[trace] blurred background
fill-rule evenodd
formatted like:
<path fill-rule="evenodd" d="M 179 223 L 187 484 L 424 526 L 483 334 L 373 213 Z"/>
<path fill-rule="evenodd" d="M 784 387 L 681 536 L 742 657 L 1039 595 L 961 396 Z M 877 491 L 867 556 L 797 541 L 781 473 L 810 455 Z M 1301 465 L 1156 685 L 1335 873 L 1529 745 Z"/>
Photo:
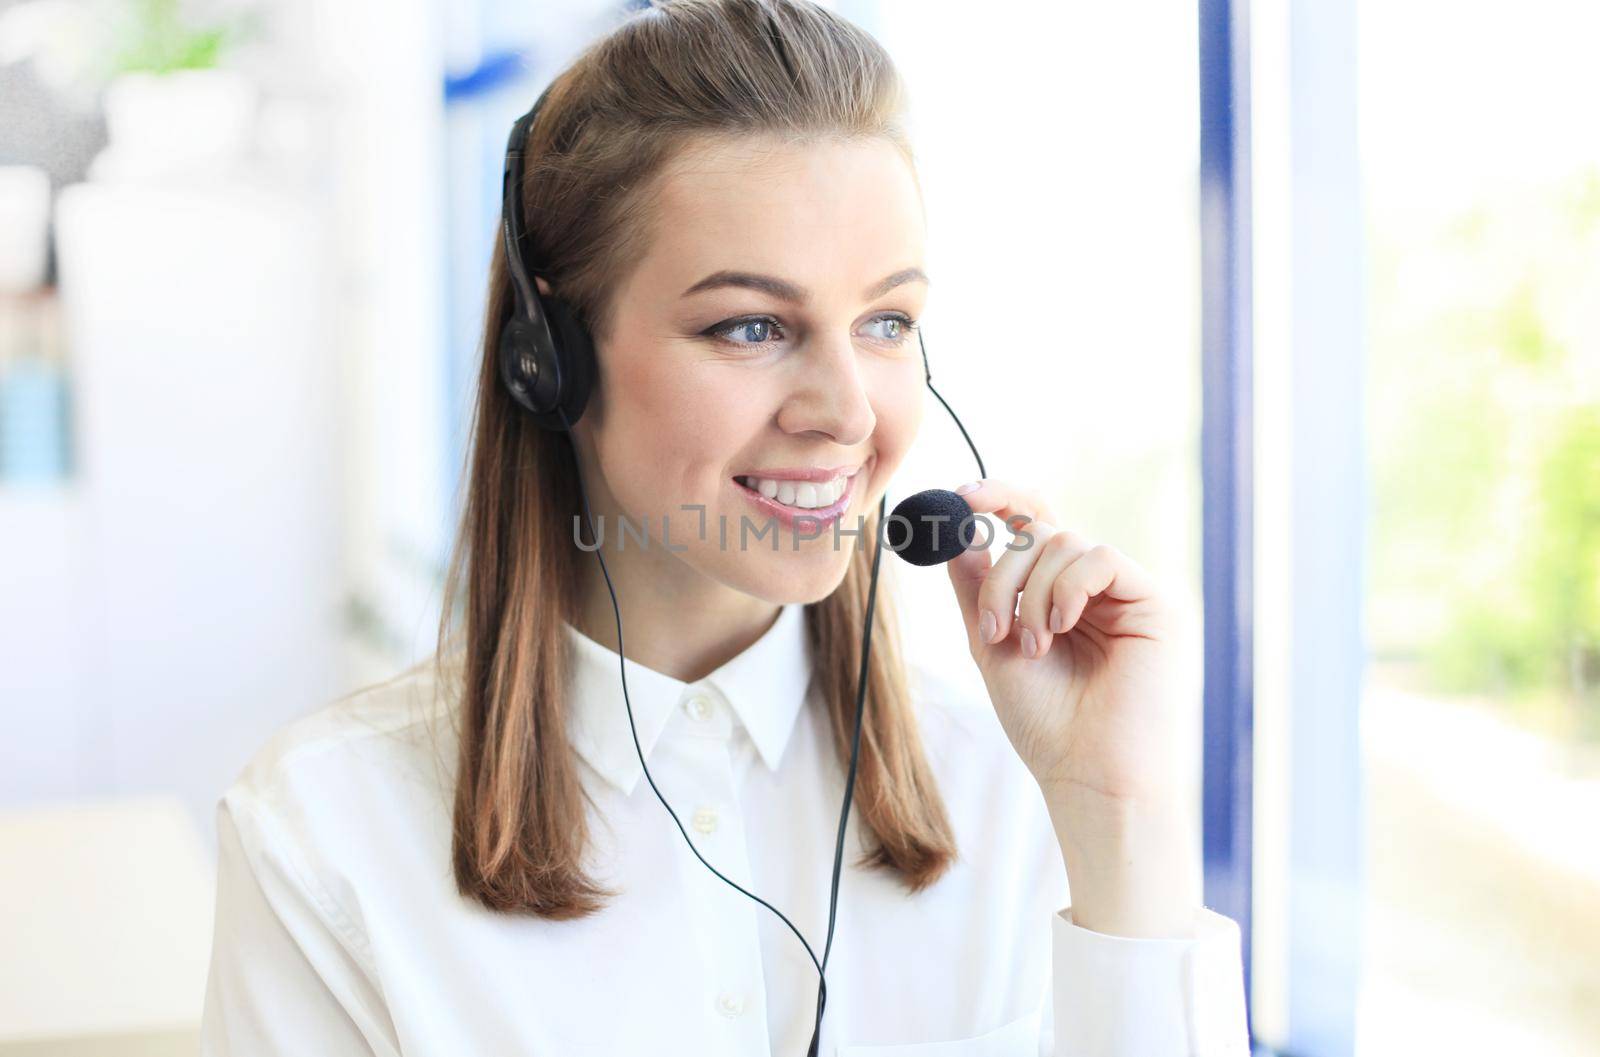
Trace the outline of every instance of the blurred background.
<path fill-rule="evenodd" d="M 1526 0 L 1515 7 L 1434 0 L 1132 0 L 1116 5 L 839 0 L 828 5 L 878 35 L 906 75 L 930 227 L 926 339 L 936 383 L 969 426 L 995 476 L 1039 485 L 1081 532 L 1116 544 L 1174 587 L 1207 628 L 1193 658 L 1197 859 L 1209 902 L 1246 925 L 1253 1033 L 1262 1054 L 1600 1054 L 1600 159 L 1599 7 L 1584 0 Z M 429 653 L 464 455 L 506 132 L 557 69 L 636 6 L 616 0 L 0 0 L 0 1055 L 193 1054 L 210 943 L 215 801 L 254 750 L 282 723 Z M 885 564 L 928 659 L 973 684 L 945 578 Z M 962 439 L 932 402 L 917 452 L 890 485 L 893 496 L 972 477 Z"/>

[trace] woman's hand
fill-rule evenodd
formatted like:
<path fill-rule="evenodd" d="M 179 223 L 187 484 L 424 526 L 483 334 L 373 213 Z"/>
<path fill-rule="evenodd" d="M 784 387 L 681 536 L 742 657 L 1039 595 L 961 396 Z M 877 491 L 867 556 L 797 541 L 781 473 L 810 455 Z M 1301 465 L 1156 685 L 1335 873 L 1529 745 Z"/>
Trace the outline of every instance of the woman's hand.
<path fill-rule="evenodd" d="M 1181 623 L 1179 612 L 1144 569 L 1116 548 L 1061 528 L 1040 494 L 989 478 L 963 494 L 975 513 L 997 515 L 1015 535 L 997 562 L 983 549 L 968 550 L 947 565 L 966 624 L 969 644 L 1005 733 L 1043 792 L 1066 857 L 1075 920 L 1086 927 L 1129 935 L 1185 934 L 1195 905 L 1188 890 L 1179 759 L 1174 734 L 1183 694 L 1178 678 Z"/>

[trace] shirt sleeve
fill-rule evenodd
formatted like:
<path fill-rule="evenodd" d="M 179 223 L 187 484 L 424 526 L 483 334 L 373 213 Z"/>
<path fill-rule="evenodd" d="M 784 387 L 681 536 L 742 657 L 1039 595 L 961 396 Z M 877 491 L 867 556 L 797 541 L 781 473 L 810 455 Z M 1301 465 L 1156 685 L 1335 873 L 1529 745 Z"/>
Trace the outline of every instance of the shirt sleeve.
<path fill-rule="evenodd" d="M 1199 910 L 1193 939 L 1161 939 L 1120 937 L 1088 930 L 1071 922 L 1070 905 L 1052 916 L 1052 977 L 1053 1049 L 1047 1057 L 1248 1057 L 1250 1051 L 1244 998 L 1241 943 L 1238 925 L 1230 918 L 1204 908 Z"/>
<path fill-rule="evenodd" d="M 231 793 L 219 801 L 217 812 L 218 864 L 213 943 L 201 1025 L 201 1057 L 259 1057 L 316 1054 L 331 1057 L 396 1057 L 400 1051 L 391 1021 L 367 961 L 365 938 L 284 842 L 279 841 L 264 812 L 254 810 L 247 799 Z"/>

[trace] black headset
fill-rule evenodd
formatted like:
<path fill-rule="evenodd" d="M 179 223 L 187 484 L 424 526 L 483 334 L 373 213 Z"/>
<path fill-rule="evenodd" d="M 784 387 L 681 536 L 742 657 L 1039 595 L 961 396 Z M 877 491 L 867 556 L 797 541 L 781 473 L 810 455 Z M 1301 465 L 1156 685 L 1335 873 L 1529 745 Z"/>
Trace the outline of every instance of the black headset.
<path fill-rule="evenodd" d="M 517 120 L 512 129 L 504 163 L 502 232 L 515 305 L 500 332 L 497 351 L 500 377 L 513 399 L 530 413 L 540 428 L 568 431 L 586 407 L 595 377 L 595 356 L 591 335 L 569 306 L 557 297 L 542 298 L 533 279 L 538 271 L 528 268 L 520 247 L 524 236 L 520 202 L 523 167 L 523 145 L 549 92 L 548 86 L 528 113 Z"/>
<path fill-rule="evenodd" d="M 545 88 L 531 109 L 513 124 L 504 163 L 502 227 L 505 255 L 515 303 L 498 336 L 497 355 L 500 378 L 511 396 L 541 428 L 569 432 L 584 410 L 596 377 L 594 345 L 590 333 L 567 304 L 555 297 L 541 297 L 532 278 L 538 271 L 527 266 L 521 247 L 525 233 L 521 213 L 523 146 L 553 85 Z M 825 970 L 834 932 L 843 847 L 857 769 L 879 569 L 883 548 L 885 496 L 881 497 L 865 618 L 851 756 L 837 834 L 832 873 L 827 935 L 821 959 L 797 928 L 780 910 L 719 872 L 700 853 L 650 775 L 638 737 L 627 689 L 620 610 L 594 526 L 580 467 L 575 467 L 585 517 L 615 613 L 622 690 L 635 746 L 644 776 L 699 861 L 721 880 L 776 914 L 801 942 L 819 974 L 817 1012 L 807 1057 L 817 1057 L 826 994 Z M 920 326 L 917 330 L 928 387 L 954 419 L 955 413 L 933 387 Z M 956 423 L 978 462 L 980 477 L 986 476 L 982 460 L 958 417 Z"/>

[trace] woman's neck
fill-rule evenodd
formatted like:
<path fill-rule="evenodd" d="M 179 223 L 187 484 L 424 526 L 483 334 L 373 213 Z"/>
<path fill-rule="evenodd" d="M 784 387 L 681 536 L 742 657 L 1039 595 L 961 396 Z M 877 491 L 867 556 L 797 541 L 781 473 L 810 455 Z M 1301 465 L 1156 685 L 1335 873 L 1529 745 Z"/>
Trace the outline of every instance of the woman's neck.
<path fill-rule="evenodd" d="M 589 442 L 581 443 L 584 478 L 589 484 L 591 509 L 601 520 L 604 559 L 615 593 L 623 631 L 623 651 L 629 660 L 681 681 L 693 682 L 711 673 L 754 643 L 772 626 L 781 607 L 714 580 L 680 560 L 664 541 L 650 534 L 645 545 L 617 546 L 623 514 L 593 461 Z M 580 606 L 576 625 L 587 637 L 617 652 L 617 621 L 605 578 L 594 552 L 576 551 L 573 558 L 580 563 Z M 661 523 L 659 514 L 646 522 L 646 528 Z M 593 531 L 582 534 L 593 543 Z"/>
<path fill-rule="evenodd" d="M 615 587 L 627 659 L 684 682 L 693 682 L 711 673 L 757 641 L 772 625 L 782 607 L 713 581 L 669 556 L 634 549 L 619 553 L 609 546 L 605 549 L 606 568 Z M 617 650 L 616 616 L 598 560 L 586 552 L 579 557 L 585 563 L 578 630 L 613 651 Z"/>

